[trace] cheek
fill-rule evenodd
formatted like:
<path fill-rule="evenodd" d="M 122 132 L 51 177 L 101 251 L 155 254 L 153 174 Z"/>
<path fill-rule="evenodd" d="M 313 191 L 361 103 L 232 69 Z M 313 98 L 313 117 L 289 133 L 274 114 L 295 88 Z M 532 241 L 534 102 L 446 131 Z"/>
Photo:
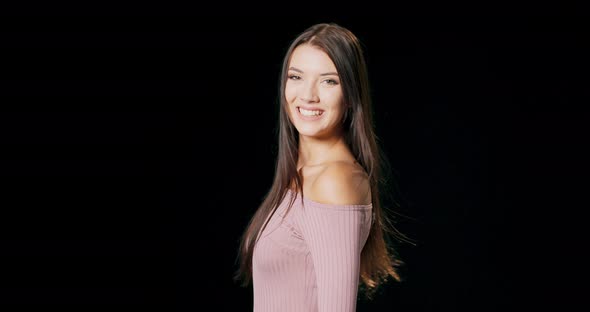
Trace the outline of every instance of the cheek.
<path fill-rule="evenodd" d="M 293 117 L 292 104 L 295 98 L 294 95 L 295 95 L 294 91 L 292 87 L 291 86 L 290 88 L 288 83 L 285 87 L 284 95 L 285 97 L 286 103 L 284 108 L 292 124 L 293 123 L 294 123 Z"/>
<path fill-rule="evenodd" d="M 342 93 L 338 90 L 331 90 L 325 94 L 325 99 L 329 99 L 329 101 L 331 109 L 336 110 L 342 110 L 343 108 L 343 98 Z"/>
<path fill-rule="evenodd" d="M 295 88 L 288 83 L 287 83 L 285 87 L 285 98 L 289 104 L 294 102 L 293 101 L 295 100 L 296 96 L 296 92 Z"/>

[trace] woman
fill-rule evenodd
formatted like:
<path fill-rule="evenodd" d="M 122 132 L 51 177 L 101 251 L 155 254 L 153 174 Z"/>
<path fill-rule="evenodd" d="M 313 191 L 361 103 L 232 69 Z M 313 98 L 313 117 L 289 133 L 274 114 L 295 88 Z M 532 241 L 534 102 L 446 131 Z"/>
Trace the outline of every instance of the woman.
<path fill-rule="evenodd" d="M 366 65 L 359 40 L 352 32 L 336 24 L 317 24 L 304 31 L 293 41 L 284 58 L 281 75 L 279 119 L 279 148 L 274 181 L 267 195 L 251 220 L 242 238 L 239 253 L 241 262 L 236 278 L 243 280 L 246 287 L 252 280 L 254 299 L 254 311 L 355 311 L 360 280 L 368 297 L 382 283 L 390 277 L 400 280 L 396 267 L 401 263 L 387 245 L 383 235 L 394 229 L 388 227 L 379 200 L 380 185 L 383 181 L 381 174 L 384 159 L 379 149 L 373 128 L 372 111 Z"/>

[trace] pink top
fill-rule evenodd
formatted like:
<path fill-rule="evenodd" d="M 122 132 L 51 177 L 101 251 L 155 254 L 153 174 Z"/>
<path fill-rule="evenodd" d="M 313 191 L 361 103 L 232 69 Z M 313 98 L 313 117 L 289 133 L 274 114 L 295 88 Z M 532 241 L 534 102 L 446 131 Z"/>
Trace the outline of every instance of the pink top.
<path fill-rule="evenodd" d="M 360 273 L 360 253 L 367 239 L 372 221 L 372 204 L 360 205 L 339 205 L 319 203 L 305 198 L 302 207 L 299 193 L 288 214 L 286 212 L 291 196 L 296 193 L 289 190 L 267 225 L 254 249 L 253 258 L 253 298 L 254 312 L 287 312 L 291 311 L 304 312 L 318 311 L 325 312 L 343 312 L 356 310 L 357 296 Z"/>

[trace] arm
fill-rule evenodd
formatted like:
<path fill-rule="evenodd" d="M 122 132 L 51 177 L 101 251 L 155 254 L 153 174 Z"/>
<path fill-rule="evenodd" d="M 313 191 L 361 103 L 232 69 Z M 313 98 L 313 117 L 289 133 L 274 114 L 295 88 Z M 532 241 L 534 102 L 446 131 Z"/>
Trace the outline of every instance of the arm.
<path fill-rule="evenodd" d="M 360 266 L 360 254 L 368 235 L 371 219 L 371 207 L 366 200 L 366 195 L 368 191 L 368 181 L 364 181 L 353 174 L 349 166 L 337 165 L 328 168 L 314 181 L 310 195 L 313 201 L 307 200 L 303 215 L 301 230 L 309 249 L 316 274 L 318 298 L 318 310 L 322 312 L 343 311 L 355 311 L 356 307 Z"/>

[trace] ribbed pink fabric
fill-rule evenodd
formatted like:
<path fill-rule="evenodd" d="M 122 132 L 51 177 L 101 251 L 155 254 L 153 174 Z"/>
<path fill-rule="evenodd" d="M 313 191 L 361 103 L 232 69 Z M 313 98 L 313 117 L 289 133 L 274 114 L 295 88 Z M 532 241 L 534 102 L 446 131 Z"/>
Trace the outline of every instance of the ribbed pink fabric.
<path fill-rule="evenodd" d="M 316 202 L 303 197 L 304 203 L 302 207 L 300 195 L 289 190 L 265 229 L 261 234 L 253 254 L 253 312 L 344 312 L 356 310 L 360 265 L 360 254 L 368 236 L 372 220 L 372 204 L 360 205 L 335 205 Z M 294 194 L 297 198 L 287 214 L 287 207 L 290 199 Z"/>

